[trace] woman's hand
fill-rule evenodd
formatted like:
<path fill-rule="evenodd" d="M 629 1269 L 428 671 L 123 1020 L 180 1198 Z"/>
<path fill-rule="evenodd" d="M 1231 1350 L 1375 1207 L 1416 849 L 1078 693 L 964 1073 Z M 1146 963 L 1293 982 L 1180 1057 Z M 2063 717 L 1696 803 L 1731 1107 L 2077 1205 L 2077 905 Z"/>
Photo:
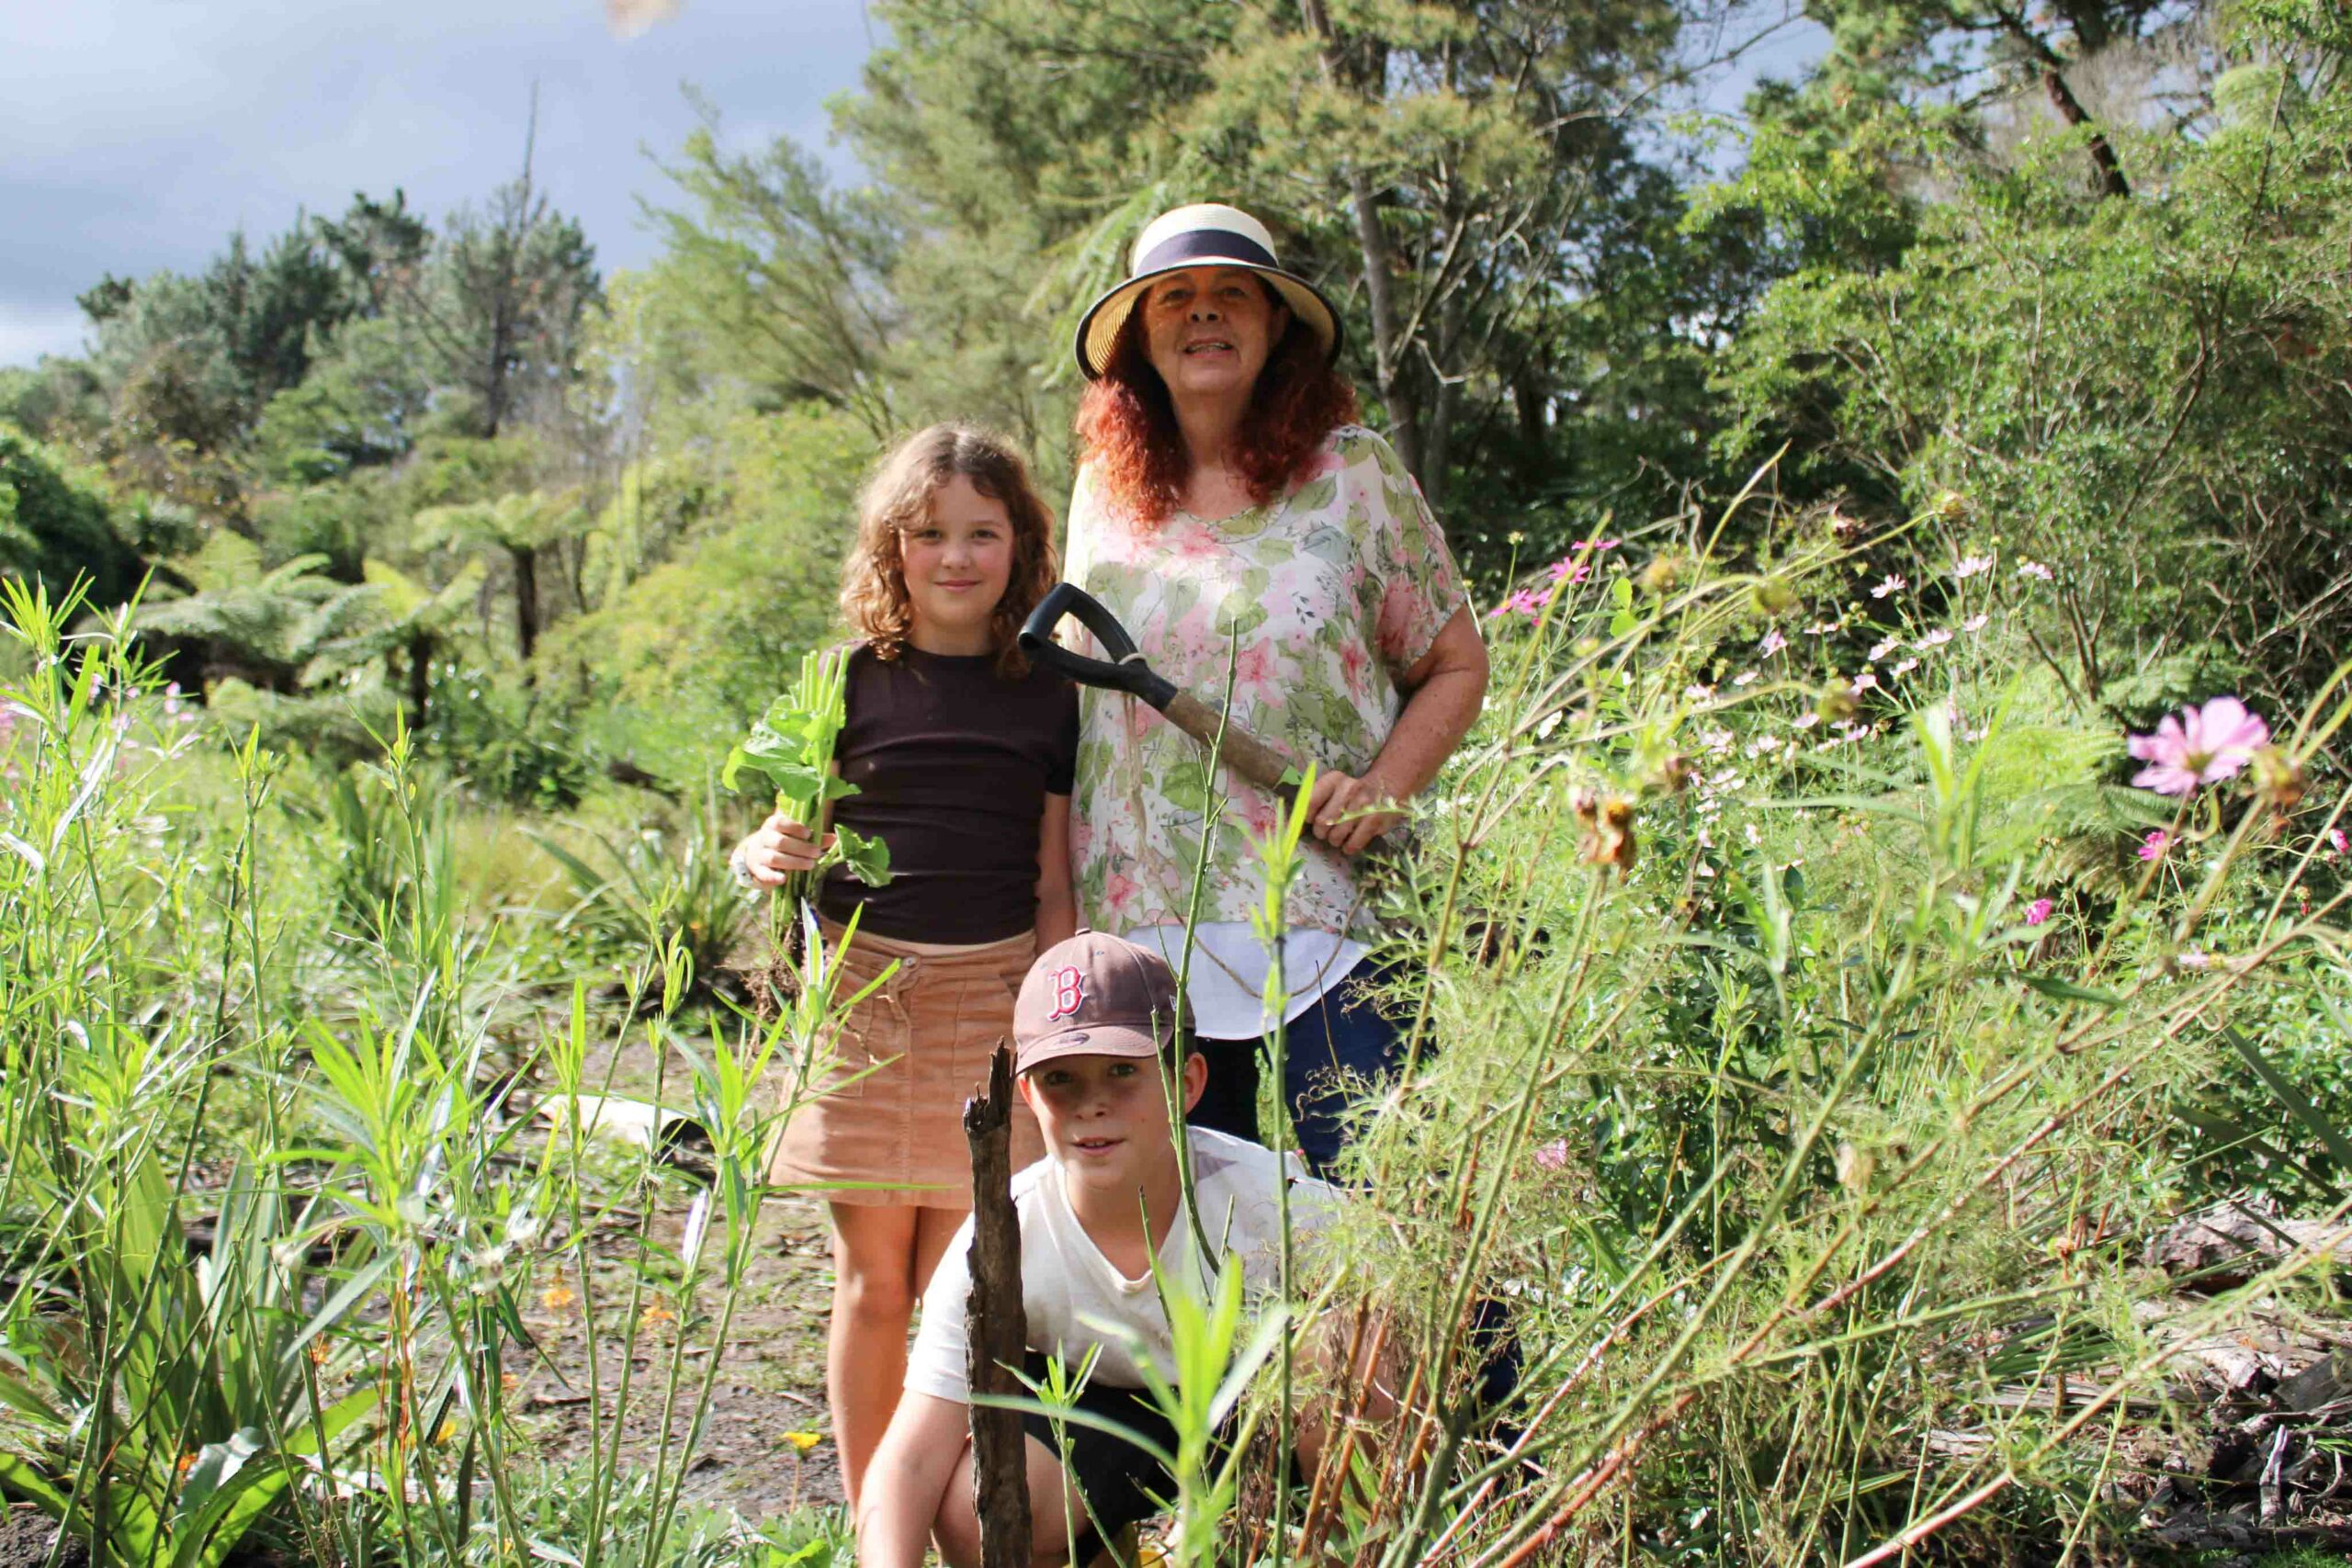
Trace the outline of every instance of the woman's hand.
<path fill-rule="evenodd" d="M 1342 854 L 1353 857 L 1364 851 L 1382 835 L 1405 820 L 1406 815 L 1390 794 L 1368 776 L 1360 778 L 1334 771 L 1317 771 L 1309 802 L 1309 826 L 1315 837 Z"/>
<path fill-rule="evenodd" d="M 739 844 L 736 854 L 754 884 L 764 888 L 781 887 L 790 876 L 813 870 L 821 853 L 834 842 L 829 832 L 820 844 L 808 827 L 778 812 Z"/>

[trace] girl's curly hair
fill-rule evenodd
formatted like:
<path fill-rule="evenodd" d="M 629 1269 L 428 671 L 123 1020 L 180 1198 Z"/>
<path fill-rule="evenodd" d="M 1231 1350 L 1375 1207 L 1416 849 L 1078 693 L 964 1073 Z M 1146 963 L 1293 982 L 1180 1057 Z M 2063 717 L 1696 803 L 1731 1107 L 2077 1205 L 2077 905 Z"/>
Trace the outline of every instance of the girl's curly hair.
<path fill-rule="evenodd" d="M 982 494 L 1004 505 L 1012 527 L 1013 559 L 1007 588 L 991 615 L 990 630 L 997 671 L 1009 679 L 1025 675 L 1029 664 L 1015 640 L 1021 625 L 1058 579 L 1060 568 L 1055 539 L 1055 515 L 1032 483 L 1025 459 L 1008 440 L 966 423 L 940 423 L 911 435 L 881 461 L 861 495 L 857 540 L 843 567 L 840 604 L 848 625 L 886 661 L 898 659 L 906 643 L 912 615 L 903 572 L 902 533 L 928 523 L 933 495 L 956 476 L 964 477 Z"/>
<path fill-rule="evenodd" d="M 1075 423 L 1081 463 L 1091 464 L 1108 500 L 1147 528 L 1164 523 L 1180 506 L 1190 463 L 1165 383 L 1149 363 L 1143 342 L 1142 310 L 1131 311 L 1101 377 L 1085 389 Z M 1328 363 L 1320 342 L 1310 328 L 1294 317 L 1260 374 L 1231 459 L 1255 504 L 1265 505 L 1285 491 L 1333 430 L 1358 419 L 1358 404 L 1352 386 Z"/>

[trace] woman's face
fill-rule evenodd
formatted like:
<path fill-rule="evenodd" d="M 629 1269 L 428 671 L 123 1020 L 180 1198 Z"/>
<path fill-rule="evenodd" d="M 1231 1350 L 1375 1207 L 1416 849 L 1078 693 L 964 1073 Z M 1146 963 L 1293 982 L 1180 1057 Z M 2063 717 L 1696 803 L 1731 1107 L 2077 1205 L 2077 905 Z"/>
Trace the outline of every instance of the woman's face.
<path fill-rule="evenodd" d="M 1013 529 L 1005 503 L 982 493 L 968 478 L 956 474 L 932 494 L 928 518 L 903 532 L 899 541 L 903 575 L 912 614 L 911 636 L 925 651 L 946 654 L 977 654 L 989 651 L 990 617 L 1007 590 L 1013 562 Z"/>
<path fill-rule="evenodd" d="M 1141 308 L 1147 355 L 1178 403 L 1248 394 L 1288 326 L 1291 315 L 1254 274 L 1244 268 L 1201 266 L 1169 274 L 1150 286 Z"/>

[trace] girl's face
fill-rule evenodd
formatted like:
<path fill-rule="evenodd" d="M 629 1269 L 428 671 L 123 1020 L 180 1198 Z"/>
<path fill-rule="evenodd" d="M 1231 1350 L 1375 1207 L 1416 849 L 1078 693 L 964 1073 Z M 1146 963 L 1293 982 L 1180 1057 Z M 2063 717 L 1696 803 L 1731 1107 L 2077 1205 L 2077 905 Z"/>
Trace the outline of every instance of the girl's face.
<path fill-rule="evenodd" d="M 1291 320 L 1287 308 L 1276 303 L 1255 274 L 1240 267 L 1200 266 L 1170 274 L 1151 285 L 1142 307 L 1147 356 L 1177 401 L 1249 394 Z"/>
<path fill-rule="evenodd" d="M 1014 558 L 1013 528 L 1005 504 L 982 493 L 968 478 L 956 474 L 932 493 L 928 518 L 902 532 L 899 541 L 903 575 L 911 611 L 910 640 L 927 653 L 977 655 L 991 653 L 990 617 L 1008 589 Z"/>

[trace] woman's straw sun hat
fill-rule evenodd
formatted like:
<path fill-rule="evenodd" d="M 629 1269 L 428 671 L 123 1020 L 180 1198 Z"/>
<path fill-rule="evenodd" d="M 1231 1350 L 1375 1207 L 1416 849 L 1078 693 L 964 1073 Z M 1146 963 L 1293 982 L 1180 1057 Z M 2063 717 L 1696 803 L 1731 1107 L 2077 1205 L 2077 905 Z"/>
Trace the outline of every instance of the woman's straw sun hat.
<path fill-rule="evenodd" d="M 1280 293 L 1295 318 L 1316 333 L 1329 360 L 1336 359 L 1340 343 L 1340 325 L 1335 310 L 1314 285 L 1280 266 L 1270 232 L 1255 219 L 1233 207 L 1207 202 L 1178 208 L 1160 216 L 1144 229 L 1132 252 L 1129 278 L 1097 299 L 1078 324 L 1075 345 L 1078 363 L 1088 379 L 1101 377 L 1132 310 L 1154 280 L 1169 273 L 1196 266 L 1236 266 L 1257 273 Z"/>

